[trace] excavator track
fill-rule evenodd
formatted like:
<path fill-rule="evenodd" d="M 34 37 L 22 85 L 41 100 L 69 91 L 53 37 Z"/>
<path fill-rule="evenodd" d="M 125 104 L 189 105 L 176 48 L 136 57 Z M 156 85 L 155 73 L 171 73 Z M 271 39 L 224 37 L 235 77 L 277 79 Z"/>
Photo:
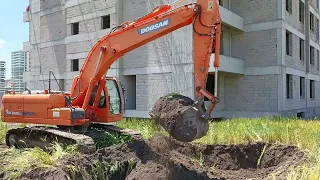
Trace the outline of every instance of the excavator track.
<path fill-rule="evenodd" d="M 96 152 L 97 148 L 95 140 L 103 136 L 105 132 L 116 132 L 122 135 L 130 135 L 133 139 L 141 138 L 140 134 L 132 130 L 126 129 L 122 129 L 112 125 L 100 124 L 93 124 L 88 127 L 69 127 L 50 127 L 38 126 L 21 128 L 11 129 L 7 132 L 6 137 L 6 145 L 10 147 L 23 148 L 32 148 L 37 147 L 50 152 L 52 149 L 55 142 L 59 143 L 63 148 L 72 145 L 77 145 L 81 153 L 90 154 Z"/>

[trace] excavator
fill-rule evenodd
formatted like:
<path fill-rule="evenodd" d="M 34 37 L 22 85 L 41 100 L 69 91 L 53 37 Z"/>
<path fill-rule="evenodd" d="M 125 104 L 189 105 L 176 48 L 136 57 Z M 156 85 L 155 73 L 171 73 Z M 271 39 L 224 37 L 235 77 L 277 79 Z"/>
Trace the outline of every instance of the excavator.
<path fill-rule="evenodd" d="M 114 131 L 135 135 L 135 132 L 121 129 L 109 124 L 115 122 L 121 121 L 123 116 L 125 100 L 123 87 L 116 77 L 106 77 L 108 70 L 121 56 L 169 33 L 189 25 L 193 26 L 193 46 L 194 68 L 194 96 L 196 104 L 189 113 L 193 112 L 199 115 L 187 116 L 182 120 L 183 128 L 176 132 L 176 136 L 184 134 L 185 140 L 189 142 L 205 136 L 208 130 L 208 123 L 211 113 L 218 102 L 217 93 L 217 81 L 219 62 L 221 23 L 218 0 L 197 0 L 197 2 L 175 7 L 180 1 L 170 4 L 160 5 L 148 14 L 134 21 L 127 21 L 112 29 L 110 33 L 99 39 L 89 52 L 81 69 L 79 75 L 74 77 L 69 93 L 61 91 L 52 91 L 50 85 L 48 89 L 34 91 L 30 90 L 20 94 L 16 93 L 5 94 L 2 99 L 1 115 L 2 121 L 7 123 L 40 125 L 31 127 L 15 128 L 10 129 L 6 135 L 6 142 L 7 146 L 24 147 L 39 147 L 44 149 L 56 140 L 68 144 L 77 144 L 82 152 L 86 153 L 95 151 L 96 147 L 92 136 L 78 132 L 88 131 L 89 127 L 95 129 L 95 132 Z M 215 52 L 214 58 L 215 78 L 215 91 L 213 95 L 205 89 L 212 52 Z M 204 108 L 204 97 L 208 98 L 211 102 L 208 108 Z M 54 73 L 50 71 L 50 77 Z"/>

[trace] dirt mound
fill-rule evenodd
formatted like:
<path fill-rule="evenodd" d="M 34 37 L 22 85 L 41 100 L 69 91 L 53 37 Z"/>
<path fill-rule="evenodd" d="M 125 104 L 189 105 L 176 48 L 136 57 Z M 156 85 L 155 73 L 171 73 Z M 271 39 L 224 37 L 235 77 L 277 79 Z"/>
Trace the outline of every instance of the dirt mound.
<path fill-rule="evenodd" d="M 155 122 L 161 126 L 173 137 L 177 140 L 184 142 L 190 142 L 196 139 L 198 139 L 206 135 L 209 126 L 207 120 L 201 118 L 203 108 L 197 106 L 191 98 L 178 94 L 170 94 L 159 98 L 155 103 L 152 109 L 149 114 Z"/>
<path fill-rule="evenodd" d="M 257 143 L 245 145 L 203 145 L 187 143 L 183 143 L 164 136 L 158 135 L 146 141 L 140 139 L 127 143 L 98 150 L 95 154 L 72 157 L 62 160 L 60 169 L 39 172 L 38 170 L 27 173 L 23 175 L 23 179 L 35 179 L 35 177 L 51 177 L 55 175 L 61 179 L 67 179 L 65 174 L 67 174 L 73 179 L 112 179 L 141 180 L 160 179 L 164 180 L 179 179 L 199 179 L 203 180 L 208 179 L 217 179 L 215 180 L 249 178 L 258 179 L 262 179 L 266 177 L 280 166 L 285 167 L 289 165 L 301 163 L 304 158 L 304 153 L 300 152 L 297 148 L 292 146 L 276 145 Z M 278 176 L 283 176 L 286 172 L 281 172 Z"/>

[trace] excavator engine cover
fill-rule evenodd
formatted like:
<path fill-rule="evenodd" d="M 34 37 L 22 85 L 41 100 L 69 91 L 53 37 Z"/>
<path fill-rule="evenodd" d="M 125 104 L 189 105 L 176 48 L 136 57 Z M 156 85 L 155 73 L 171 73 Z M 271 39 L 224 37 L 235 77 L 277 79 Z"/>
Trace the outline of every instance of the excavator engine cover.
<path fill-rule="evenodd" d="M 149 114 L 154 121 L 168 132 L 170 136 L 174 138 L 179 141 L 186 142 L 190 142 L 194 140 L 198 139 L 206 135 L 209 127 L 207 119 L 201 119 L 201 111 L 198 109 L 203 107 L 197 107 L 192 99 L 179 94 L 170 94 L 165 96 L 158 99 L 155 103 L 150 113 Z"/>

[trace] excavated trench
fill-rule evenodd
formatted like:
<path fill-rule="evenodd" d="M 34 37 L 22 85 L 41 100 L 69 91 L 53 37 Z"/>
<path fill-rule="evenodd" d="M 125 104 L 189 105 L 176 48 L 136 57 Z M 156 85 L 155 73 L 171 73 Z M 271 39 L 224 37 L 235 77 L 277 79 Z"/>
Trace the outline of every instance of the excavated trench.
<path fill-rule="evenodd" d="M 188 143 L 183 143 L 162 135 L 158 135 L 146 141 L 138 139 L 128 143 L 109 147 L 98 150 L 95 154 L 87 155 L 82 155 L 78 157 L 71 157 L 61 160 L 61 167 L 53 169 L 40 169 L 29 172 L 22 175 L 22 179 L 69 179 L 95 179 L 140 180 L 161 179 L 165 180 L 174 179 L 218 179 L 237 179 L 246 178 L 261 179 L 265 178 L 277 168 L 300 163 L 304 160 L 304 153 L 292 146 L 276 145 L 262 143 L 258 143 L 243 145 L 204 145 Z M 276 174 L 280 179 L 284 176 L 286 172 Z"/>

